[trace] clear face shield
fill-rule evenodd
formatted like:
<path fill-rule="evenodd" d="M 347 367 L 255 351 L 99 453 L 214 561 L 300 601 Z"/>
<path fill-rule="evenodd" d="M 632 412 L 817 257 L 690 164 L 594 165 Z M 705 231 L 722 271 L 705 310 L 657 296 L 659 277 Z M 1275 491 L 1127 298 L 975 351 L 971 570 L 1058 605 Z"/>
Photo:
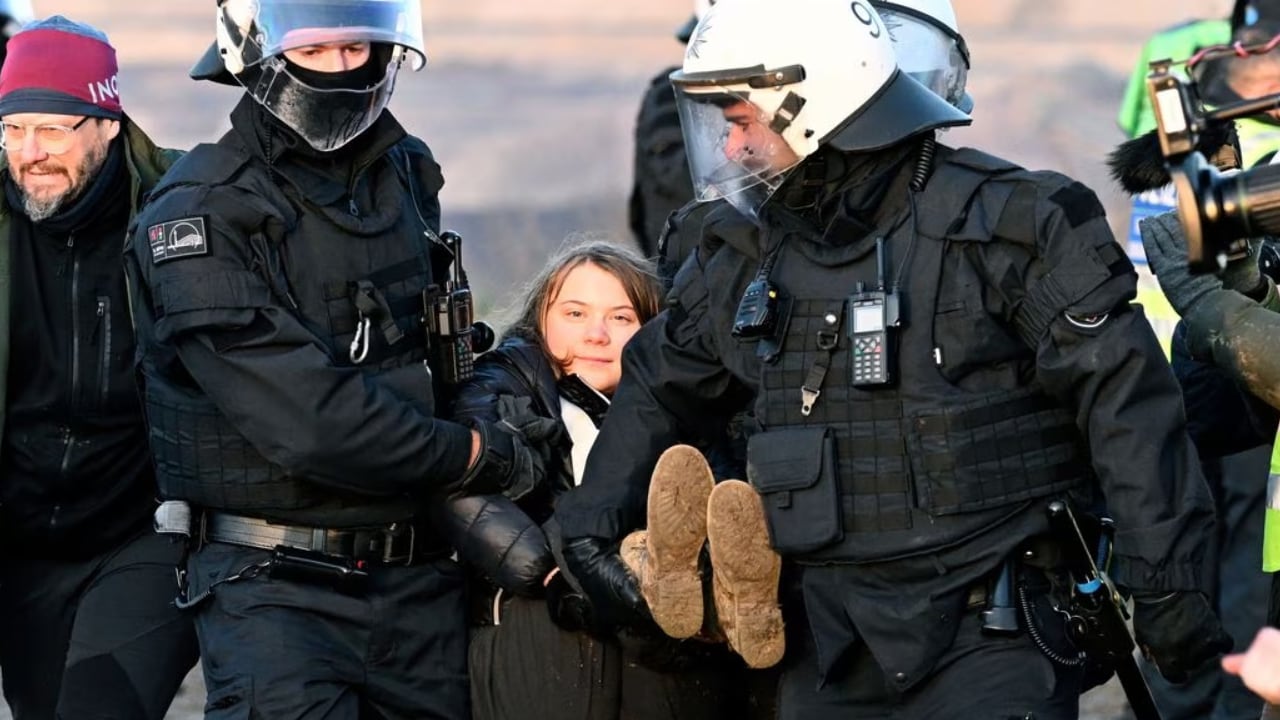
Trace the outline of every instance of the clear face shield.
<path fill-rule="evenodd" d="M 245 69 L 235 77 L 257 101 L 319 151 L 337 150 L 359 135 L 374 123 L 389 102 L 399 67 L 407 58 L 413 70 L 425 65 L 419 0 L 264 0 L 246 3 L 227 2 L 221 7 L 220 46 L 237 48 Z M 283 53 L 305 47 L 359 42 L 370 43 L 369 63 L 377 63 L 383 69 L 370 75 L 377 79 L 363 87 L 317 87 L 291 72 Z M 236 17 L 237 11 L 254 13 L 252 18 Z"/>
<path fill-rule="evenodd" d="M 746 216 L 755 219 L 761 207 L 777 189 L 787 175 L 802 159 L 772 126 L 773 120 L 748 99 L 748 93 L 723 87 L 699 86 L 687 89 L 676 83 L 675 92 L 696 199 L 700 201 L 724 199 Z"/>
<path fill-rule="evenodd" d="M 899 68 L 952 105 L 959 107 L 964 96 L 969 63 L 967 50 L 959 36 L 928 20 L 905 11 L 882 8 L 879 13 L 892 38 Z"/>

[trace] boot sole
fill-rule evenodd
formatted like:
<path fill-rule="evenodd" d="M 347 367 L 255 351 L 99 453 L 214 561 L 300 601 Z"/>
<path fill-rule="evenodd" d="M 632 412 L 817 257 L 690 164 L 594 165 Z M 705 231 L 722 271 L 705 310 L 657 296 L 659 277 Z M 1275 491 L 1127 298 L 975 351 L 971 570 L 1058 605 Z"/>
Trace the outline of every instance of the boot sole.
<path fill-rule="evenodd" d="M 753 668 L 769 668 L 781 660 L 785 651 L 785 638 L 782 614 L 777 601 L 782 561 L 770 543 L 763 505 L 759 496 L 749 484 L 736 480 L 727 480 L 715 486 L 709 501 L 707 531 L 713 576 L 716 611 L 731 647 Z"/>
<path fill-rule="evenodd" d="M 648 564 L 642 578 L 641 589 L 655 621 L 666 634 L 674 638 L 688 638 L 698 633 L 703 623 L 703 602 L 702 579 L 699 570 L 699 556 L 706 539 L 707 504 L 714 485 L 714 477 L 702 454 L 693 447 L 678 444 L 668 449 L 660 456 L 652 475 L 647 504 L 647 536 Z"/>

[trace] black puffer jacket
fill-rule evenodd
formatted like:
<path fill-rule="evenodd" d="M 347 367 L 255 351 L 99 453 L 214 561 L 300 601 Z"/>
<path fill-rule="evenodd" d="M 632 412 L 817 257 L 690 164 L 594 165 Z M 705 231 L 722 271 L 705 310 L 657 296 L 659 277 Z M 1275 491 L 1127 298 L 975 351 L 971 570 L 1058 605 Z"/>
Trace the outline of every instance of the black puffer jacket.
<path fill-rule="evenodd" d="M 555 498 L 573 486 L 569 455 L 564 452 L 562 464 L 549 474 L 549 486 L 521 499 L 519 504 L 502 495 L 491 495 L 456 498 L 448 503 L 440 523 L 460 559 L 490 583 L 510 593 L 534 597 L 541 593 L 542 581 L 556 565 L 548 541 L 540 526 L 551 517 Z M 499 404 L 504 398 L 527 399 L 532 413 L 559 420 L 561 415 L 557 380 L 548 359 L 537 345 L 522 338 L 506 338 L 496 349 L 477 358 L 475 377 L 459 391 L 453 407 L 453 418 L 458 421 L 479 420 L 495 423 L 500 421 Z"/>

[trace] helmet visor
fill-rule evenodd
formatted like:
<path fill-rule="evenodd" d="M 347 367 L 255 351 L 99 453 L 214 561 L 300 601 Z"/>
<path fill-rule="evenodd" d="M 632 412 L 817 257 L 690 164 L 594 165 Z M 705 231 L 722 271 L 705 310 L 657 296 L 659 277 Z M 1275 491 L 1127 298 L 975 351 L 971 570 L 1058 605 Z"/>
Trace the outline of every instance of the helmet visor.
<path fill-rule="evenodd" d="M 967 53 L 955 35 L 938 25 L 911 13 L 882 8 L 880 13 L 893 41 L 895 54 L 900 69 L 953 105 L 958 106 L 964 94 L 968 68 Z"/>
<path fill-rule="evenodd" d="M 373 124 L 389 103 L 402 52 L 396 50 L 380 82 L 364 89 L 318 88 L 308 84 L 291 73 L 283 58 L 275 57 L 262 64 L 256 82 L 247 83 L 246 88 L 256 100 L 315 149 L 324 152 L 335 150 L 345 145 Z"/>
<path fill-rule="evenodd" d="M 398 45 L 410 51 L 411 67 L 417 71 L 426 63 L 419 0 L 272 0 L 253 3 L 252 31 L 240 34 L 245 46 L 242 55 L 246 66 L 297 48 L 330 43 L 355 42 L 385 43 Z M 232 27 L 243 26 L 237 19 L 223 16 L 222 21 Z M 224 15 L 230 11 L 231 2 L 224 5 Z"/>
<path fill-rule="evenodd" d="M 780 134 L 770 127 L 773 120 L 748 99 L 749 93 L 724 87 L 706 87 L 687 88 L 675 83 L 677 102 L 696 201 L 726 199 L 741 211 L 753 216 L 781 183 L 787 173 L 802 160 Z"/>

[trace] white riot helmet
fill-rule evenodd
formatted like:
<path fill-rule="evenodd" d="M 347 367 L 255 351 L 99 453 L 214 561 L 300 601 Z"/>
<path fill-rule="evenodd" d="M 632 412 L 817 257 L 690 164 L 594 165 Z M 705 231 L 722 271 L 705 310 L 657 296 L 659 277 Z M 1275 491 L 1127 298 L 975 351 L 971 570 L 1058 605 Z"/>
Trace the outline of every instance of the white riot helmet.
<path fill-rule="evenodd" d="M 972 112 L 973 101 L 965 89 L 970 60 L 968 49 L 959 31 L 955 12 L 951 0 L 870 0 L 880 14 L 894 42 L 899 68 L 966 113 Z"/>
<path fill-rule="evenodd" d="M 824 144 L 848 152 L 880 150 L 932 129 L 970 123 L 970 118 L 897 68 L 892 40 L 882 20 L 866 0 L 720 0 L 700 21 L 688 45 L 682 69 L 671 73 L 697 201 L 724 199 L 752 218 L 794 167 Z"/>
<path fill-rule="evenodd" d="M 318 151 L 337 150 L 364 131 L 377 119 L 389 101 L 399 67 L 406 57 L 414 71 L 425 65 L 420 0 L 221 0 L 217 11 L 216 44 L 222 65 L 256 100 Z M 290 71 L 284 52 L 314 45 L 345 42 L 368 42 L 374 50 L 368 62 L 385 66 L 374 83 L 360 88 L 315 87 Z"/>

